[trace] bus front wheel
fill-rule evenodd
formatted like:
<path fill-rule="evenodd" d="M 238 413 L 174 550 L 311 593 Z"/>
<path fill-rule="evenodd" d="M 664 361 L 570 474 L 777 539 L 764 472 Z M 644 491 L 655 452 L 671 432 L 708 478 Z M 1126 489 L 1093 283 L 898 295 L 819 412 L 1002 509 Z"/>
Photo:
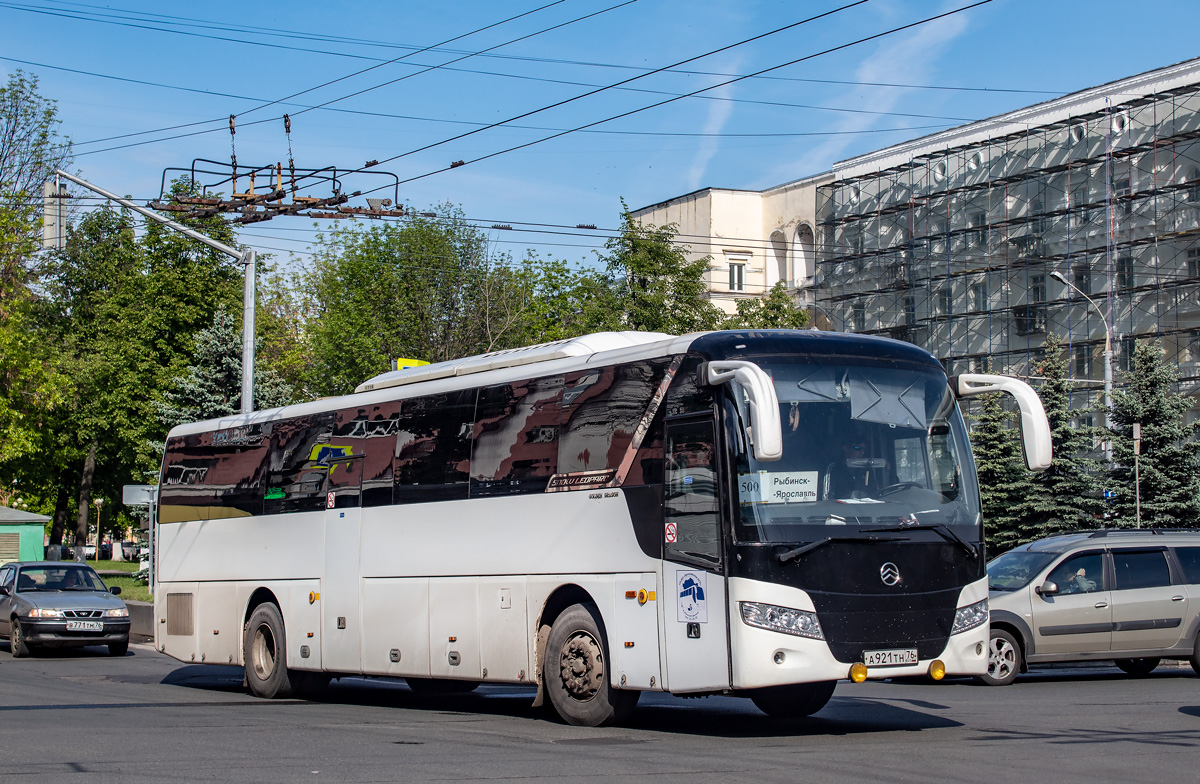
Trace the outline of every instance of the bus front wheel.
<path fill-rule="evenodd" d="M 260 605 L 254 610 L 246 627 L 243 645 L 246 681 L 252 693 L 265 699 L 291 697 L 293 688 L 286 665 L 286 645 L 283 618 L 277 606 L 270 603 Z"/>
<path fill-rule="evenodd" d="M 833 695 L 837 681 L 826 681 L 765 688 L 754 690 L 750 695 L 752 701 L 761 711 L 775 718 L 798 718 L 810 716 L 825 707 Z"/>
<path fill-rule="evenodd" d="M 569 724 L 579 726 L 598 726 L 615 724 L 627 719 L 636 706 L 640 692 L 619 690 L 612 687 L 606 641 L 600 623 L 598 609 L 592 604 L 577 604 L 568 608 L 554 621 L 548 638 L 542 676 L 545 689 L 556 712 Z"/>

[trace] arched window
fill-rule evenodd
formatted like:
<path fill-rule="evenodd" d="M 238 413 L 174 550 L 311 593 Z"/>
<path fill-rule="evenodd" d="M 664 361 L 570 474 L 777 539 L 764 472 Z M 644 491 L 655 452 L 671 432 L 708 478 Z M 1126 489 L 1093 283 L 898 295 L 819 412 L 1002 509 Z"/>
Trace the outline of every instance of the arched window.
<path fill-rule="evenodd" d="M 792 249 L 792 262 L 791 267 L 795 286 L 800 287 L 815 275 L 815 239 L 812 227 L 803 223 L 797 230 L 793 240 Z"/>

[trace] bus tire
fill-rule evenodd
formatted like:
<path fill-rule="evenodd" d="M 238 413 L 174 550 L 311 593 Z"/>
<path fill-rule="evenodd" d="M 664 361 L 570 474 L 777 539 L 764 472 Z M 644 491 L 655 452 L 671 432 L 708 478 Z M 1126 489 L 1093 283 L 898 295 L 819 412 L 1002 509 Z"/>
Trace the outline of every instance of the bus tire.
<path fill-rule="evenodd" d="M 246 627 L 243 644 L 246 683 L 254 695 L 268 699 L 290 697 L 294 691 L 286 665 L 286 642 L 283 619 L 279 608 L 271 603 L 264 603 L 255 608 Z"/>
<path fill-rule="evenodd" d="M 620 723 L 629 717 L 636 706 L 640 692 L 619 690 L 612 687 L 607 644 L 597 608 L 589 603 L 572 605 L 554 620 L 547 642 L 542 678 L 551 703 L 557 713 L 566 723 L 577 726 L 602 726 Z"/>
<path fill-rule="evenodd" d="M 408 677 L 404 679 L 413 692 L 420 695 L 434 695 L 463 694 L 473 692 L 481 683 L 474 681 Z"/>
<path fill-rule="evenodd" d="M 836 680 L 765 688 L 753 690 L 750 695 L 751 701 L 762 711 L 773 718 L 798 718 L 810 716 L 825 707 L 831 698 L 836 686 Z"/>

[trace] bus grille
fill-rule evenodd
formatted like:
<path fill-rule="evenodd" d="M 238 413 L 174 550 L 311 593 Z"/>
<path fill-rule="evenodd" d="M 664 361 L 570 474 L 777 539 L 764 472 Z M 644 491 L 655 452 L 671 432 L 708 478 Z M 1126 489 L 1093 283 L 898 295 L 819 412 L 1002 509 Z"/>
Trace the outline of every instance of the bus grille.
<path fill-rule="evenodd" d="M 861 595 L 854 596 L 811 593 L 820 623 L 831 652 L 838 661 L 849 663 L 860 661 L 864 651 L 917 648 L 919 658 L 925 660 L 941 655 L 945 649 L 953 622 L 959 589 L 894 597 Z"/>
<path fill-rule="evenodd" d="M 190 593 L 168 593 L 166 599 L 167 635 L 191 636 L 194 632 L 194 595 Z"/>

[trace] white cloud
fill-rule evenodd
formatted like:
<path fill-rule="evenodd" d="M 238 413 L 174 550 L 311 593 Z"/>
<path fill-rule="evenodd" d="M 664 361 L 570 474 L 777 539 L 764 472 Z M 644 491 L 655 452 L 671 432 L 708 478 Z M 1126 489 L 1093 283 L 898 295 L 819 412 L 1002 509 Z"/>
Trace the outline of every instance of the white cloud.
<path fill-rule="evenodd" d="M 931 22 L 884 41 L 854 72 L 853 79 L 860 82 L 900 82 L 916 84 L 927 82 L 936 71 L 938 62 L 949 46 L 967 30 L 969 21 L 965 15 L 961 14 Z M 861 86 L 847 89 L 841 97 L 828 101 L 828 105 L 871 110 L 878 112 L 903 111 L 904 100 L 915 91 L 901 88 Z M 803 177 L 826 170 L 836 161 L 845 157 L 845 149 L 863 136 L 859 135 L 836 136 L 804 153 L 783 168 L 795 177 Z M 846 114 L 829 126 L 829 130 L 847 132 L 869 130 L 886 122 L 887 128 L 908 124 L 926 124 L 927 121 L 863 114 Z"/>
<path fill-rule="evenodd" d="M 699 148 L 686 175 L 687 190 L 694 190 L 700 187 L 709 164 L 719 151 L 720 145 L 720 137 L 702 137 Z M 700 132 L 715 134 L 721 131 L 732 115 L 735 105 L 731 100 L 709 101 L 705 120 Z M 728 85 L 703 94 L 718 98 L 731 98 L 733 94 L 733 85 Z M 713 69 L 729 73 L 738 73 L 740 62 L 727 63 L 725 68 Z"/>

